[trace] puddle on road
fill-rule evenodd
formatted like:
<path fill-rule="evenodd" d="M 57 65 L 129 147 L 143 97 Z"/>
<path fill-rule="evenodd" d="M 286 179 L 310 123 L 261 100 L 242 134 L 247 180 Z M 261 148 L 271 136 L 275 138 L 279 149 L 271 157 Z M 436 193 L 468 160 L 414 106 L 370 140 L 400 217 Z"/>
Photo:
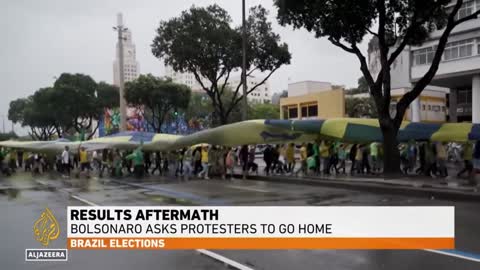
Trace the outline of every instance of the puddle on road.
<path fill-rule="evenodd" d="M 18 198 L 20 194 L 20 190 L 15 188 L 8 188 L 0 190 L 0 195 L 4 195 L 7 196 L 8 200 L 13 200 Z"/>
<path fill-rule="evenodd" d="M 306 194 L 309 198 L 305 200 L 308 205 L 330 205 L 332 202 L 328 202 L 334 200 L 343 199 L 339 201 L 343 202 L 341 203 L 351 202 L 351 200 L 345 199 L 350 195 L 344 193 L 332 194 L 321 195 L 313 194 L 309 193 L 311 194 Z M 333 202 L 335 203 L 335 205 L 338 201 Z"/>
<path fill-rule="evenodd" d="M 198 205 L 189 200 L 171 197 L 158 194 L 152 194 L 151 192 L 145 191 L 140 193 L 144 195 L 144 196 L 153 201 L 159 202 L 161 203 L 177 205 L 186 206 L 193 206 Z"/>

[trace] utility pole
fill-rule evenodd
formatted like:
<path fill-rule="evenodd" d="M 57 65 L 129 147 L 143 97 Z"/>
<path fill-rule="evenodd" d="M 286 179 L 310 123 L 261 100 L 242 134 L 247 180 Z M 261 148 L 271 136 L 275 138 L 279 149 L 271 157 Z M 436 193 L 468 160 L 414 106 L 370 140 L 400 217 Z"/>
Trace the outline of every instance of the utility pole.
<path fill-rule="evenodd" d="M 126 101 L 124 97 L 124 55 L 123 42 L 125 39 L 122 34 L 129 29 L 123 26 L 123 20 L 122 15 L 120 12 L 117 16 L 117 26 L 112 28 L 117 31 L 118 37 L 118 55 L 119 83 L 120 105 L 120 131 L 126 131 L 127 127 L 127 114 Z"/>
<path fill-rule="evenodd" d="M 245 0 L 242 0 L 242 78 L 241 78 L 243 86 L 243 99 L 242 103 L 243 105 L 242 116 L 242 120 L 247 120 L 247 109 L 248 111 L 247 93 L 246 64 L 246 46 L 247 42 L 246 27 L 246 19 Z"/>

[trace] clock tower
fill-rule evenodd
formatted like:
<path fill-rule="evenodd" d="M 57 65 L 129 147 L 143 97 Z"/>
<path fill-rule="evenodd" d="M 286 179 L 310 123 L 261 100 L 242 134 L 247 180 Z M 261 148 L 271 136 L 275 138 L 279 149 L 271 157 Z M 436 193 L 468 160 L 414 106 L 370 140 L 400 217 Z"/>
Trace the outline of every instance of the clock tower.
<path fill-rule="evenodd" d="M 140 72 L 139 68 L 139 64 L 136 60 L 136 49 L 135 45 L 132 40 L 132 34 L 130 29 L 123 32 L 123 53 L 124 79 L 125 82 L 131 81 L 137 78 Z M 120 51 L 118 41 L 116 47 L 116 52 L 115 59 L 113 65 L 113 84 L 119 86 L 120 82 L 119 71 L 119 63 Z M 119 25 L 123 25 L 123 18 L 121 13 L 117 15 L 117 18 Z"/>

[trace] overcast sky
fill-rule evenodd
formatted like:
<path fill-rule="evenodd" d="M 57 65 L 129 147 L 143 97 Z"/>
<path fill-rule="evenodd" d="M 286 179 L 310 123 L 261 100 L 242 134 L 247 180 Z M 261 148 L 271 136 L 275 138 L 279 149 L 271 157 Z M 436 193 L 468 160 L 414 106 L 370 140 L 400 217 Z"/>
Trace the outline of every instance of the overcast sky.
<path fill-rule="evenodd" d="M 158 76 L 163 75 L 163 63 L 152 55 L 150 46 L 159 22 L 176 16 L 193 5 L 202 6 L 217 3 L 228 11 L 236 25 L 241 24 L 241 0 L 81 0 L 2 0 L 0 12 L 0 22 L 2 37 L 0 44 L 0 80 L 1 84 L 0 115 L 6 117 L 10 101 L 20 97 L 26 97 L 39 88 L 53 85 L 54 77 L 63 72 L 88 74 L 96 80 L 113 83 L 113 64 L 116 35 L 112 29 L 116 22 L 116 14 L 122 11 L 125 24 L 132 32 L 133 41 L 136 45 L 137 55 L 141 73 L 151 73 Z M 273 23 L 274 31 L 280 34 L 283 41 L 287 43 L 292 54 L 292 64 L 278 70 L 270 79 L 271 88 L 276 92 L 286 89 L 289 81 L 313 80 L 326 81 L 351 87 L 356 86 L 357 80 L 361 75 L 357 59 L 331 44 L 325 39 L 315 39 L 313 35 L 304 30 L 294 30 L 290 27 L 281 27 L 275 20 L 276 13 L 272 0 L 246 0 L 248 6 L 261 4 L 270 10 L 270 18 Z M 366 41 L 361 48 L 366 49 Z M 8 121 L 7 130 L 11 127 Z"/>

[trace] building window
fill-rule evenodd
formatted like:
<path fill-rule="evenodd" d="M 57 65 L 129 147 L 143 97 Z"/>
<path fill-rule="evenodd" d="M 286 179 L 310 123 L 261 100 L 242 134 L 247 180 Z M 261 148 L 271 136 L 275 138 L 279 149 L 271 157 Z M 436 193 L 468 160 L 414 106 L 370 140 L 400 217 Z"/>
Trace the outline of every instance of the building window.
<path fill-rule="evenodd" d="M 318 106 L 316 103 L 313 103 L 309 104 L 303 104 L 301 107 L 301 117 L 314 117 L 318 116 Z"/>
<path fill-rule="evenodd" d="M 414 61 L 415 65 L 422 65 L 432 63 L 432 62 L 436 48 L 432 47 L 429 47 L 427 48 L 416 50 L 413 52 Z"/>
<path fill-rule="evenodd" d="M 428 111 L 429 111 L 433 110 L 431 109 L 431 105 L 428 105 Z"/>
<path fill-rule="evenodd" d="M 422 110 L 425 111 L 426 109 L 426 105 L 422 105 Z"/>
<path fill-rule="evenodd" d="M 480 39 L 477 39 L 477 54 L 480 55 Z M 477 5 L 480 10 L 480 0 L 479 0 Z"/>
<path fill-rule="evenodd" d="M 472 91 L 469 89 L 460 89 L 462 90 L 458 90 L 457 99 L 457 104 L 471 104 L 472 102 Z"/>
<path fill-rule="evenodd" d="M 288 119 L 294 118 L 298 118 L 298 111 L 297 107 L 291 107 L 289 108 L 288 109 Z"/>
<path fill-rule="evenodd" d="M 460 41 L 447 43 L 446 47 L 444 51 L 444 60 L 449 60 L 466 57 L 472 56 L 473 52 L 474 39 L 468 39 L 466 40 Z"/>
<path fill-rule="evenodd" d="M 455 17 L 456 20 L 463 18 L 472 14 L 474 10 L 474 2 L 472 1 L 467 1 L 469 2 L 464 2 L 458 11 Z M 479 4 L 477 0 L 477 5 Z"/>
<path fill-rule="evenodd" d="M 440 106 L 438 105 L 434 105 L 433 107 L 432 105 L 432 110 L 435 112 L 440 112 Z"/>
<path fill-rule="evenodd" d="M 301 117 L 308 117 L 308 107 L 304 106 L 302 106 L 301 109 Z"/>
<path fill-rule="evenodd" d="M 314 104 L 316 105 L 312 105 L 308 106 L 308 116 L 311 117 L 318 116 L 318 105 Z"/>
<path fill-rule="evenodd" d="M 446 107 L 444 106 L 442 106 L 442 112 L 446 112 Z"/>

